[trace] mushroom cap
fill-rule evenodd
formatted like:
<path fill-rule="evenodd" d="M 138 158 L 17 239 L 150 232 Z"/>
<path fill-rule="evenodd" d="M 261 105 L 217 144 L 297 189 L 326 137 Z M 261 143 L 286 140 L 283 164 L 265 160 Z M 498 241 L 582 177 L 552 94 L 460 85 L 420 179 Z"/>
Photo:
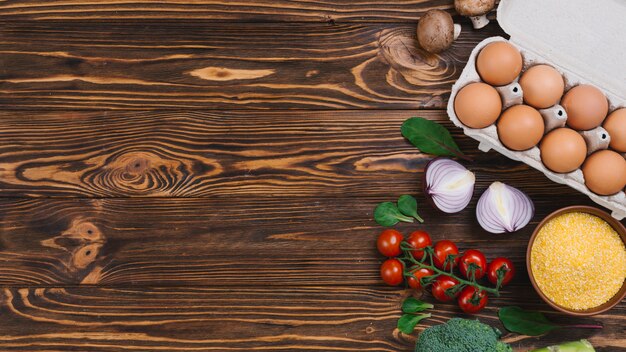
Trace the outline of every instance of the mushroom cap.
<path fill-rule="evenodd" d="M 454 24 L 450 14 L 441 10 L 430 10 L 420 19 L 417 28 L 417 38 L 420 45 L 423 49 L 431 53 L 437 53 L 449 48 L 454 40 Z"/>
<path fill-rule="evenodd" d="M 463 16 L 480 16 L 485 14 L 492 10 L 495 6 L 495 0 L 454 0 L 455 8 L 458 13 Z"/>

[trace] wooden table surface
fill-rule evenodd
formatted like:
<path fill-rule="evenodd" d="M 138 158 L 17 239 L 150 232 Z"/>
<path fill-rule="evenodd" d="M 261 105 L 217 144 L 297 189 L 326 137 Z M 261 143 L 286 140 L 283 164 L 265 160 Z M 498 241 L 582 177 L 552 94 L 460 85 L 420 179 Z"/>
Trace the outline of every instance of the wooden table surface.
<path fill-rule="evenodd" d="M 452 84 L 458 77 L 473 47 L 487 36 L 505 35 L 495 22 L 477 32 L 462 18 L 463 32 L 451 49 L 439 55 L 427 55 L 415 46 L 416 19 L 430 8 L 452 9 L 452 1 L 326 0 L 162 0 L 158 1 L 78 0 L 0 0 L 0 351 L 411 351 L 414 338 L 395 331 L 401 300 L 411 292 L 383 285 L 377 273 L 382 258 L 376 253 L 374 241 L 381 229 L 371 218 L 374 205 L 406 193 L 417 195 L 426 224 L 398 226 L 403 232 L 422 227 L 435 238 L 457 241 L 461 249 L 480 248 L 491 258 L 506 254 L 520 269 L 515 281 L 477 317 L 498 327 L 497 308 L 508 304 L 544 310 L 556 321 L 572 320 L 553 312 L 532 289 L 524 266 L 525 250 L 532 228 L 547 214 L 565 205 L 592 204 L 587 197 L 495 152 L 484 153 L 448 121 L 445 109 Z M 400 123 L 410 116 L 422 116 L 445 124 L 474 163 L 469 166 L 477 173 L 477 194 L 497 179 L 526 191 L 536 203 L 536 214 L 528 228 L 511 235 L 491 235 L 482 230 L 473 217 L 476 198 L 463 213 L 441 216 L 424 204 L 419 179 L 428 159 L 399 134 Z M 538 338 L 506 335 L 517 351 L 587 337 L 602 351 L 626 351 L 626 305 L 624 301 L 609 312 L 582 321 L 598 321 L 606 325 L 602 331 L 560 331 Z M 437 303 L 432 319 L 424 321 L 419 330 L 461 314 L 455 304 Z"/>

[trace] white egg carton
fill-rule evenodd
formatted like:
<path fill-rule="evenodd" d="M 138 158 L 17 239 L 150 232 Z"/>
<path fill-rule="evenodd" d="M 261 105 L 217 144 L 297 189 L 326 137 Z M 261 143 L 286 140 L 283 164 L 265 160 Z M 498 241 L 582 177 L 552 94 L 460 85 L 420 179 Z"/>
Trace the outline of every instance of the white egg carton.
<path fill-rule="evenodd" d="M 592 84 L 604 92 L 610 103 L 610 112 L 619 107 L 626 107 L 626 29 L 626 1 L 616 0 L 598 0 L 591 2 L 584 0 L 557 1 L 533 0 L 501 0 L 497 12 L 499 24 L 512 37 L 508 41 L 521 51 L 524 61 L 523 72 L 528 68 L 537 64 L 547 64 L 555 68 L 563 75 L 566 85 L 566 91 L 579 84 Z M 454 102 L 457 92 L 467 84 L 481 81 L 475 65 L 477 56 L 481 49 L 491 42 L 508 40 L 499 36 L 485 39 L 474 48 L 467 63 L 458 80 L 453 86 L 447 109 L 451 121 L 457 126 L 462 128 L 465 134 L 480 142 L 479 149 L 485 152 L 493 149 L 514 160 L 521 161 L 544 173 L 552 181 L 567 185 L 589 196 L 594 202 L 611 210 L 614 218 L 620 220 L 626 217 L 626 195 L 623 191 L 611 196 L 600 196 L 590 191 L 585 185 L 583 174 L 580 169 L 564 174 L 555 173 L 546 168 L 541 161 L 539 147 L 534 147 L 525 151 L 513 151 L 505 147 L 499 140 L 495 124 L 482 129 L 469 128 L 460 122 L 454 111 Z"/>

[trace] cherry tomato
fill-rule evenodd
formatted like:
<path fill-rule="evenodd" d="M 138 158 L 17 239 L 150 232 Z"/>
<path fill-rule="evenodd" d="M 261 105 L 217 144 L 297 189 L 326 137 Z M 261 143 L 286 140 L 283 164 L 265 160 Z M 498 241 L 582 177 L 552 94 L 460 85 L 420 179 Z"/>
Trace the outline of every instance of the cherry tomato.
<path fill-rule="evenodd" d="M 383 255 L 387 257 L 392 257 L 399 256 L 402 252 L 400 247 L 403 237 L 401 233 L 395 230 L 391 229 L 387 229 L 382 232 L 379 236 L 377 240 L 377 247 L 379 252 Z"/>
<path fill-rule="evenodd" d="M 387 259 L 381 266 L 380 271 L 383 281 L 389 285 L 393 286 L 397 286 L 403 282 L 403 265 L 401 261 L 397 259 Z"/>
<path fill-rule="evenodd" d="M 446 275 L 441 275 L 436 278 L 432 285 L 431 292 L 434 298 L 442 302 L 447 302 L 452 300 L 458 296 L 458 292 L 450 297 L 445 291 L 460 283 L 455 279 Z"/>
<path fill-rule="evenodd" d="M 470 271 L 473 270 L 474 276 L 477 280 L 483 277 L 487 270 L 487 261 L 483 253 L 477 250 L 471 249 L 464 252 L 460 259 L 459 268 L 463 276 L 468 279 L 471 279 Z"/>
<path fill-rule="evenodd" d="M 462 311 L 468 314 L 474 314 L 478 312 L 484 308 L 488 302 L 488 297 L 486 291 L 480 291 L 474 287 L 470 286 L 466 286 L 461 292 L 458 298 L 458 304 Z"/>
<path fill-rule="evenodd" d="M 425 268 L 421 268 L 412 272 L 412 274 L 416 277 L 414 278 L 410 276 L 407 279 L 408 284 L 411 288 L 416 289 L 421 289 L 422 287 L 420 280 L 421 278 L 434 275 L 434 273 L 431 269 Z"/>
<path fill-rule="evenodd" d="M 436 267 L 443 270 L 451 270 L 458 264 L 459 260 L 458 256 L 459 252 L 457 247 L 452 241 L 446 240 L 441 240 L 436 243 L 434 247 L 434 251 L 433 260 Z M 454 256 L 454 260 L 447 263 L 444 269 L 444 265 L 448 256 Z"/>
<path fill-rule="evenodd" d="M 418 230 L 411 233 L 406 241 L 410 246 L 416 249 L 411 252 L 413 256 L 416 260 L 421 260 L 424 255 L 424 250 L 418 250 L 432 245 L 431 238 L 427 232 Z"/>
<path fill-rule="evenodd" d="M 512 262 L 506 258 L 500 257 L 493 260 L 490 264 L 488 269 L 487 274 L 488 279 L 492 284 L 497 285 L 499 275 L 501 278 L 501 287 L 507 284 L 511 281 L 515 274 L 515 269 Z"/>

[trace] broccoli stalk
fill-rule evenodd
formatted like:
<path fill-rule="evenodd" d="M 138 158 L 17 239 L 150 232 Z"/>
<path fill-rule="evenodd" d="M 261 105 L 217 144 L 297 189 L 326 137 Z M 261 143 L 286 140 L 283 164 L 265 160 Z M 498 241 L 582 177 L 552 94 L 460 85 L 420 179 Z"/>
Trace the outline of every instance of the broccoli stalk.
<path fill-rule="evenodd" d="M 595 350 L 591 344 L 587 340 L 583 339 L 579 341 L 568 342 L 559 345 L 551 346 L 534 350 L 530 352 L 595 352 Z"/>

